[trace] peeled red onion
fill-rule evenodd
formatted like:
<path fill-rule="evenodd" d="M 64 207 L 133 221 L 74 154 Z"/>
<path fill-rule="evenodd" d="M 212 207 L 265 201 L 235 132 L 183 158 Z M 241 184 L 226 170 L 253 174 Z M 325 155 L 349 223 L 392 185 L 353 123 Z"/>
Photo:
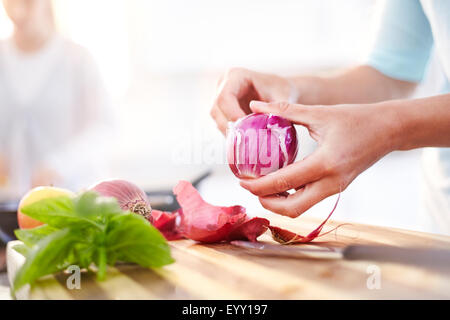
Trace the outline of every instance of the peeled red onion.
<path fill-rule="evenodd" d="M 251 114 L 238 120 L 230 125 L 227 132 L 227 161 L 233 173 L 239 178 L 256 178 L 266 175 L 290 164 L 294 161 L 298 150 L 298 143 L 296 130 L 291 122 L 281 117 L 270 114 L 256 113 L 258 114 Z"/>
<path fill-rule="evenodd" d="M 101 196 L 112 197 L 116 198 L 122 210 L 130 211 L 141 215 L 150 220 L 151 214 L 151 207 L 147 196 L 145 192 L 133 183 L 123 180 L 108 180 L 99 183 L 89 189 L 98 192 Z"/>

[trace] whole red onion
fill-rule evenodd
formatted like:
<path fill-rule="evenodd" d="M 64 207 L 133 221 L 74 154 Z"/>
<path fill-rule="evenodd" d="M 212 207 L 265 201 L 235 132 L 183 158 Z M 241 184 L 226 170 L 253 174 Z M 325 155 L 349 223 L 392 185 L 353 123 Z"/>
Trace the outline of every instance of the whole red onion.
<path fill-rule="evenodd" d="M 108 180 L 99 183 L 89 189 L 98 192 L 101 196 L 112 197 L 116 198 L 118 202 L 121 209 L 130 211 L 141 215 L 150 220 L 151 214 L 151 207 L 147 196 L 144 191 L 134 184 L 130 182 L 123 180 Z"/>
<path fill-rule="evenodd" d="M 239 178 L 255 178 L 266 175 L 290 164 L 294 161 L 298 150 L 298 143 L 296 130 L 291 122 L 281 117 L 270 114 L 256 113 L 258 114 L 251 114 L 238 120 L 230 125 L 227 132 L 227 161 L 233 173 Z"/>

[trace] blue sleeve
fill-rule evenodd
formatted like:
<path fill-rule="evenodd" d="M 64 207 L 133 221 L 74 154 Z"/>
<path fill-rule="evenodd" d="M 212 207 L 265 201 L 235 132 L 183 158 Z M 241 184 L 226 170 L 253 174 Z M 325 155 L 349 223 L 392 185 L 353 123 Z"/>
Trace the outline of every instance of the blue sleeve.
<path fill-rule="evenodd" d="M 421 82 L 428 62 L 433 42 L 433 38 L 430 25 L 419 0 L 387 0 L 384 5 L 379 27 L 375 42 L 366 62 L 368 64 L 387 76 L 397 79 L 414 82 Z"/>

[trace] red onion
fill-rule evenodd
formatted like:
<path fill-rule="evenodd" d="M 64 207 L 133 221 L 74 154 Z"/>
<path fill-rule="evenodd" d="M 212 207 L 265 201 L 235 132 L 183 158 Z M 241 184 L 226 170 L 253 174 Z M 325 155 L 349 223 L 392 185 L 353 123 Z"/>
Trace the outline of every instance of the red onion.
<path fill-rule="evenodd" d="M 127 210 L 141 215 L 150 220 L 151 214 L 151 207 L 147 196 L 144 191 L 134 184 L 130 182 L 123 180 L 108 180 L 99 183 L 90 189 L 98 192 L 101 196 L 112 197 L 116 198 L 120 206 L 123 210 Z"/>
<path fill-rule="evenodd" d="M 259 114 L 251 114 L 238 120 L 229 126 L 227 134 L 227 161 L 233 173 L 239 178 L 255 178 L 266 175 L 290 164 L 294 161 L 297 154 L 298 148 L 297 133 L 292 123 L 284 118 L 275 115 L 258 113 Z"/>

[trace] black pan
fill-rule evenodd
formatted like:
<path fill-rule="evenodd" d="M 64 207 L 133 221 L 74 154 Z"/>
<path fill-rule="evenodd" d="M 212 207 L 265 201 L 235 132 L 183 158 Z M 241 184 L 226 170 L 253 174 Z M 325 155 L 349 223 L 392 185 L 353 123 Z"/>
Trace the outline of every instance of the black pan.
<path fill-rule="evenodd" d="M 15 239 L 14 230 L 18 228 L 17 215 L 18 201 L 0 202 L 0 242 L 7 242 Z M 151 190 L 146 192 L 149 198 L 152 208 L 164 211 L 172 211 L 177 210 L 179 206 L 173 193 L 172 190 Z M 197 188 L 200 183 L 211 174 L 211 171 L 207 171 L 192 181 L 192 184 Z"/>
<path fill-rule="evenodd" d="M 15 239 L 14 233 L 13 231 L 18 228 L 17 219 L 17 212 L 18 202 L 11 201 L 7 202 L 0 203 L 0 242 L 7 242 L 11 240 Z"/>

